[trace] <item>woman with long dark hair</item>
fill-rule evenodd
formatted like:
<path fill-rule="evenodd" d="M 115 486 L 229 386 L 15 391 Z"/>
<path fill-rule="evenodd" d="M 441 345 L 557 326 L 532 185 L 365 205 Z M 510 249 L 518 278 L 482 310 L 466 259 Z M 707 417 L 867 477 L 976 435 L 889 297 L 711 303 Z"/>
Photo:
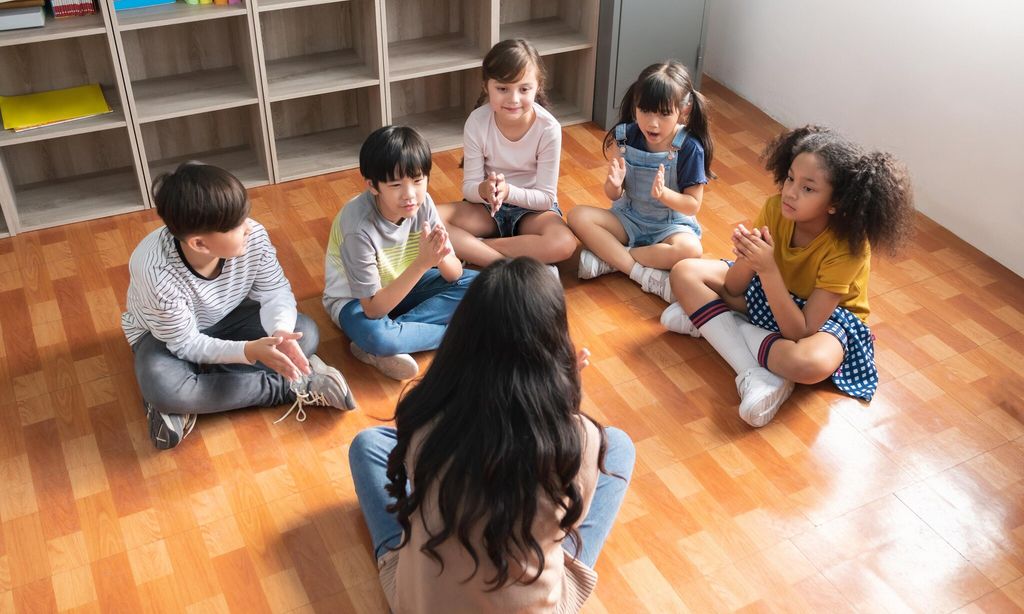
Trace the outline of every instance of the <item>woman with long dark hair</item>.
<path fill-rule="evenodd" d="M 580 411 L 580 369 L 587 364 L 587 350 L 577 352 L 569 336 L 563 289 L 540 262 L 529 258 L 498 261 L 482 271 L 457 309 L 431 366 L 423 377 L 397 404 L 394 427 L 374 427 L 358 433 L 350 448 L 350 463 L 357 494 L 370 532 L 385 594 L 394 612 L 577 612 L 593 589 L 597 578 L 592 568 L 624 497 L 636 455 L 631 440 L 621 429 L 604 428 Z"/>

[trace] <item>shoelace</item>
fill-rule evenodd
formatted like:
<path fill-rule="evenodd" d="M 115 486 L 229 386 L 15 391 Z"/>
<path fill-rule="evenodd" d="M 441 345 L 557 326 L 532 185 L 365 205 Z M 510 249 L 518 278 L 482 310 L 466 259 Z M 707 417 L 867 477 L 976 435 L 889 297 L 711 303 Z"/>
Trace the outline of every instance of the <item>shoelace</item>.
<path fill-rule="evenodd" d="M 306 406 L 326 406 L 330 404 L 323 393 L 312 391 L 304 393 L 297 393 L 295 401 L 285 414 L 284 414 L 273 423 L 276 424 L 284 420 L 295 410 L 296 421 L 301 423 L 305 421 L 307 416 L 305 409 Z"/>

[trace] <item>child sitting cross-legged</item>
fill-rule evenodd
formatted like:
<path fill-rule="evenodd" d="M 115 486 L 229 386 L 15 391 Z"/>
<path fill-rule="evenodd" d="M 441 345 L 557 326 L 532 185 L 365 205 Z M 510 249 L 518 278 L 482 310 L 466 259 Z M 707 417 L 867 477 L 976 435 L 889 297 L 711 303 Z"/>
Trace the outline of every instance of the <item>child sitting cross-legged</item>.
<path fill-rule="evenodd" d="M 356 358 L 379 369 L 384 374 L 399 381 L 417 376 L 418 366 L 411 353 L 435 349 L 439 345 L 455 309 L 477 272 L 465 270 L 453 254 L 448 234 L 427 191 L 428 178 L 432 165 L 430 148 L 422 136 L 410 127 L 386 126 L 371 133 L 360 149 L 360 170 L 368 189 L 348 202 L 333 222 L 326 254 L 324 306 L 351 341 L 350 349 Z"/>
<path fill-rule="evenodd" d="M 304 405 L 319 405 L 347 409 L 356 407 L 349 386 L 339 371 L 315 356 L 319 335 L 315 322 L 296 311 L 296 302 L 265 228 L 249 217 L 250 203 L 245 189 L 238 179 L 224 169 L 189 161 L 155 180 L 153 194 L 158 214 L 166 224 L 147 235 L 135 249 L 129 261 L 130 281 L 122 327 L 134 353 L 135 370 L 144 401 L 150 438 L 158 449 L 174 448 L 194 427 L 197 415 L 253 406 L 272 406 L 291 402 L 300 421 L 305 419 Z"/>

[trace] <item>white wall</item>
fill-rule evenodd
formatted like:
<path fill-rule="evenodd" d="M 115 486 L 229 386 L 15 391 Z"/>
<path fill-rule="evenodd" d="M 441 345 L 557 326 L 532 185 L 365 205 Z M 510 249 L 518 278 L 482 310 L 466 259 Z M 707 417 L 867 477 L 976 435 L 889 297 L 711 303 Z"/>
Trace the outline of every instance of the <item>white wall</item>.
<path fill-rule="evenodd" d="M 906 163 L 914 177 L 917 209 L 1024 277 L 1024 3 L 1016 1 L 865 0 L 860 2 L 826 2 L 806 0 L 712 0 L 704 71 L 788 127 L 812 123 L 828 124 L 869 148 L 891 151 Z"/>

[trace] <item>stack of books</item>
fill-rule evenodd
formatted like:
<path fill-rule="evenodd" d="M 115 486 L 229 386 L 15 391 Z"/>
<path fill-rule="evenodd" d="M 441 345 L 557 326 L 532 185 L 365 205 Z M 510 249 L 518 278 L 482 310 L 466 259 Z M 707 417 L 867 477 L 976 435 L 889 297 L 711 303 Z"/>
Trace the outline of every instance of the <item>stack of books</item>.
<path fill-rule="evenodd" d="M 50 0 L 51 8 L 54 16 L 58 18 L 71 16 L 88 15 L 96 12 L 94 0 Z"/>
<path fill-rule="evenodd" d="M 98 83 L 70 88 L 13 96 L 0 96 L 0 114 L 4 128 L 18 132 L 54 125 L 113 112 Z"/>
<path fill-rule="evenodd" d="M 44 0 L 0 0 L 0 31 L 40 27 L 44 26 Z"/>

